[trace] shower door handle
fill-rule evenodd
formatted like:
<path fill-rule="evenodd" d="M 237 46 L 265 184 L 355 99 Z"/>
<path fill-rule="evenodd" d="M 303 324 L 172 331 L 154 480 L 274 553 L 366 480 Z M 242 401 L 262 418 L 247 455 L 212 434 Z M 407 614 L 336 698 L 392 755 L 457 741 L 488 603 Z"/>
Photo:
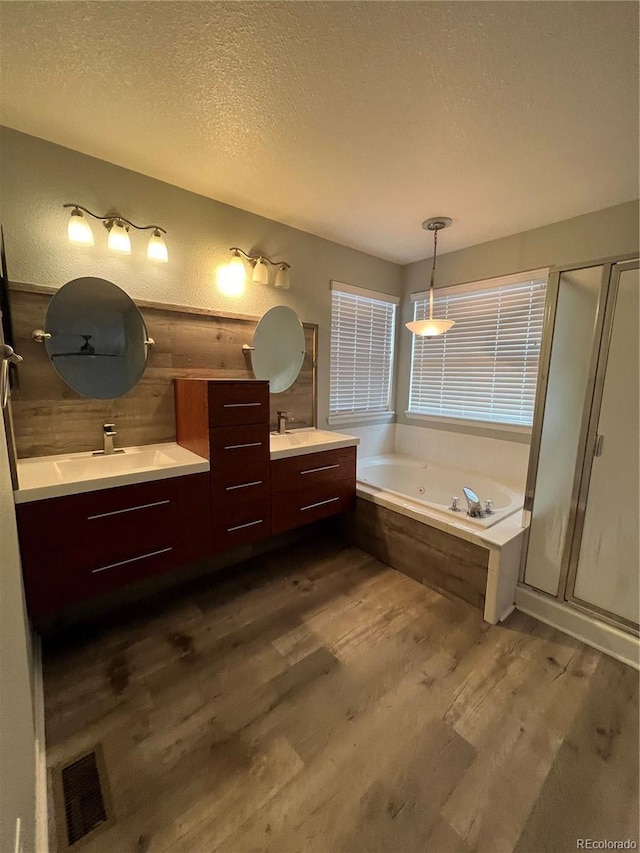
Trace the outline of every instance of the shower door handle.
<path fill-rule="evenodd" d="M 600 457 L 602 454 L 603 445 L 604 441 L 604 434 L 597 434 L 594 449 L 594 457 Z"/>
<path fill-rule="evenodd" d="M 9 364 L 17 364 L 23 361 L 22 357 L 16 354 L 11 346 L 7 344 L 0 344 L 0 408 L 5 409 L 8 403 L 10 386 L 9 373 Z"/>

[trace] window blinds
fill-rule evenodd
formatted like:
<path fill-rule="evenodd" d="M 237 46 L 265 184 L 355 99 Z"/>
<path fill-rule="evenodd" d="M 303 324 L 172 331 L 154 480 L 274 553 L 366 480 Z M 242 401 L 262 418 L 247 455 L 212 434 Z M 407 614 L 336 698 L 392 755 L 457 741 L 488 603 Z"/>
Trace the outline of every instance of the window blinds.
<path fill-rule="evenodd" d="M 392 296 L 374 298 L 371 291 L 360 290 L 350 286 L 332 283 L 331 359 L 330 368 L 330 414 L 386 412 L 389 408 L 394 344 L 396 300 Z"/>
<path fill-rule="evenodd" d="M 455 326 L 444 335 L 434 338 L 413 337 L 409 408 L 411 413 L 521 425 L 532 425 L 547 278 L 539 276 L 517 281 L 512 276 L 506 285 L 488 282 L 436 291 L 434 295 L 434 316 L 455 321 Z M 414 320 L 428 317 L 428 294 L 416 294 L 414 298 Z"/>

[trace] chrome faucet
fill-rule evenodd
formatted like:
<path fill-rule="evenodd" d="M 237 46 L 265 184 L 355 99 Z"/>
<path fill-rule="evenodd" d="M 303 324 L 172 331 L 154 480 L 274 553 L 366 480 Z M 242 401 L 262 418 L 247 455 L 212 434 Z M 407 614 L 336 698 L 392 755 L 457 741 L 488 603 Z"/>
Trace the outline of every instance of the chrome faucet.
<path fill-rule="evenodd" d="M 473 490 L 468 487 L 463 487 L 463 492 L 467 502 L 467 513 L 470 517 L 483 518 L 485 514 L 479 499 Z"/>
<path fill-rule="evenodd" d="M 117 434 L 115 428 L 115 424 L 105 423 L 103 426 L 103 450 L 93 451 L 93 455 L 111 455 L 115 453 L 123 453 L 125 449 L 119 448 L 114 448 L 114 438 Z"/>
<path fill-rule="evenodd" d="M 283 411 L 277 411 L 277 434 L 281 435 L 286 433 L 286 422 L 294 419 L 289 416 L 289 412 Z"/>

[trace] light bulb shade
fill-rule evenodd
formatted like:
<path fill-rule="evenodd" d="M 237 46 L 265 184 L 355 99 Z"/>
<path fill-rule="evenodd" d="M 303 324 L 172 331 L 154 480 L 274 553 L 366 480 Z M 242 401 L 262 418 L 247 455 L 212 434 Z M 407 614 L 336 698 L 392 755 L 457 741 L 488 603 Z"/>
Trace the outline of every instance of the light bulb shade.
<path fill-rule="evenodd" d="M 235 253 L 229 263 L 225 268 L 225 279 L 231 283 L 237 288 L 244 288 L 246 280 L 246 272 L 244 262 L 239 253 Z"/>
<path fill-rule="evenodd" d="M 283 264 L 279 268 L 276 274 L 275 285 L 277 288 L 288 289 L 290 288 L 290 283 L 289 268 Z"/>
<path fill-rule="evenodd" d="M 122 254 L 131 254 L 131 242 L 126 228 L 123 223 L 116 221 L 109 227 L 108 246 L 108 250 Z"/>
<path fill-rule="evenodd" d="M 78 208 L 74 208 L 71 213 L 68 225 L 68 239 L 71 244 L 85 246 L 91 246 L 95 245 L 94 235 L 90 226 L 83 214 Z"/>
<path fill-rule="evenodd" d="M 451 320 L 425 319 L 410 322 L 406 324 L 406 328 L 414 334 L 424 337 L 434 337 L 446 333 L 456 322 Z"/>
<path fill-rule="evenodd" d="M 252 281 L 261 284 L 268 284 L 268 268 L 265 262 L 260 257 L 256 262 L 253 270 Z"/>
<path fill-rule="evenodd" d="M 148 258 L 159 262 L 168 262 L 168 251 L 161 232 L 156 229 L 153 233 L 149 240 L 147 252 Z"/>

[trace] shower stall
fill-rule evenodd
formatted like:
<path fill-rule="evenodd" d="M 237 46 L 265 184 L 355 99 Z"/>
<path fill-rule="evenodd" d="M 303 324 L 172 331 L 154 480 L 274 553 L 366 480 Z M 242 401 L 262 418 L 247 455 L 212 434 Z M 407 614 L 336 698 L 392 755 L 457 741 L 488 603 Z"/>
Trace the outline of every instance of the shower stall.
<path fill-rule="evenodd" d="M 526 533 L 521 576 L 521 598 L 540 607 L 543 612 L 562 623 L 564 610 L 570 625 L 578 625 L 580 616 L 600 625 L 632 637 L 638 637 L 639 609 L 639 340 L 638 328 L 640 283 L 638 259 L 634 257 L 556 269 L 550 278 L 525 504 Z"/>

